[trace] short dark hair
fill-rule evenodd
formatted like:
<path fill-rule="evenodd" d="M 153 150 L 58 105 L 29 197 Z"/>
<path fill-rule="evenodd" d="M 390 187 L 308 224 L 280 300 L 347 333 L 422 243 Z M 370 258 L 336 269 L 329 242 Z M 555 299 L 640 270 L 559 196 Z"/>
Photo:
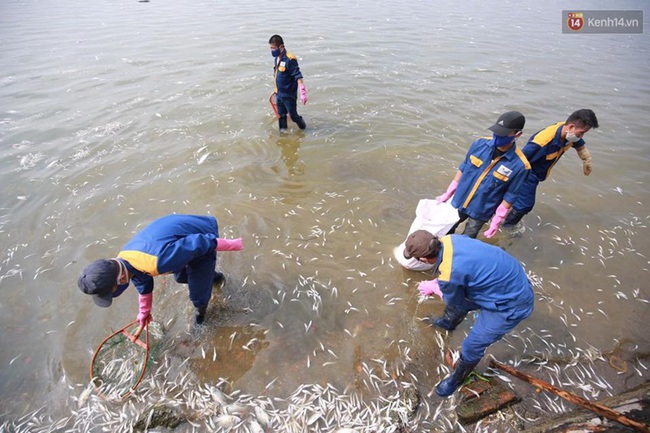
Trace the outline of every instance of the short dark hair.
<path fill-rule="evenodd" d="M 280 35 L 274 34 L 269 40 L 269 44 L 271 45 L 275 45 L 279 47 L 279 46 L 284 45 L 283 39 Z"/>
<path fill-rule="evenodd" d="M 583 127 L 587 126 L 595 129 L 599 127 L 598 121 L 595 114 L 592 110 L 588 109 L 579 109 L 571 114 L 566 120 L 565 124 L 573 123 Z"/>

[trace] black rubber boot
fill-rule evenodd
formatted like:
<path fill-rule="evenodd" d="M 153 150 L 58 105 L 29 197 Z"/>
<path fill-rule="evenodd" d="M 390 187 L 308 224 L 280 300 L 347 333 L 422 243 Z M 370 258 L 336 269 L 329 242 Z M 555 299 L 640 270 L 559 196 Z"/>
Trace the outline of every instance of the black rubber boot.
<path fill-rule="evenodd" d="M 511 227 L 517 224 L 524 217 L 526 213 L 518 211 L 513 208 L 509 212 L 506 217 L 503 223 L 504 228 L 505 227 Z"/>
<path fill-rule="evenodd" d="M 299 116 L 297 120 L 295 122 L 300 129 L 303 130 L 306 128 L 306 124 L 302 117 L 303 116 Z"/>
<path fill-rule="evenodd" d="M 282 132 L 286 131 L 288 126 L 287 125 L 287 117 L 285 116 L 279 118 L 279 130 Z"/>
<path fill-rule="evenodd" d="M 203 324 L 207 310 L 207 305 L 205 306 L 199 307 L 195 307 L 194 312 L 194 323 L 193 321 L 194 326 Z"/>
<path fill-rule="evenodd" d="M 444 329 L 448 331 L 453 331 L 464 319 L 467 316 L 468 312 L 459 310 L 447 304 L 442 317 L 436 318 L 430 318 L 429 321 L 434 326 Z"/>
<path fill-rule="evenodd" d="M 436 387 L 436 393 L 443 398 L 451 395 L 463 384 L 465 380 L 474 369 L 479 362 L 472 363 L 464 362 L 461 356 L 455 369 L 450 376 L 440 382 Z"/>
<path fill-rule="evenodd" d="M 225 277 L 223 273 L 214 271 L 216 272 L 215 273 L 213 280 L 213 285 L 218 285 L 222 284 L 225 280 Z"/>

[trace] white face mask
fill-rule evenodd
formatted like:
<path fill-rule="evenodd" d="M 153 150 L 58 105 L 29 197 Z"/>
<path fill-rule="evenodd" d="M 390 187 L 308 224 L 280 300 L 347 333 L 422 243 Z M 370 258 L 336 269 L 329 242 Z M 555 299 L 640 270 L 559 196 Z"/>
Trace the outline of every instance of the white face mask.
<path fill-rule="evenodd" d="M 567 132 L 566 136 L 566 140 L 569 142 L 574 143 L 578 142 L 581 139 L 573 132 Z"/>

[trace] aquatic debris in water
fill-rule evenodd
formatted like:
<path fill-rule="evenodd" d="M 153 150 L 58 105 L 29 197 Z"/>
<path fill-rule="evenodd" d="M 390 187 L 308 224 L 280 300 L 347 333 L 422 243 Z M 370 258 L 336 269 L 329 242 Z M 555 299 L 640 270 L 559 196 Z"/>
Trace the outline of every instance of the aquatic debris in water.
<path fill-rule="evenodd" d="M 374 360 L 380 365 L 381 373 L 365 364 L 360 373 L 361 382 L 367 384 L 365 388 L 341 391 L 331 384 L 303 384 L 286 398 L 245 395 L 236 390 L 227 395 L 223 389 L 226 382 L 199 384 L 193 375 L 180 369 L 187 361 L 163 356 L 157 367 L 130 398 L 123 402 L 111 402 L 91 393 L 87 384 L 81 391 L 79 397 L 70 397 L 77 402 L 71 415 L 55 422 L 42 410 L 12 422 L 8 421 L 0 426 L 0 431 L 30 432 L 49 431 L 54 424 L 60 431 L 99 431 L 104 428 L 113 431 L 131 431 L 159 425 L 158 416 L 176 422 L 180 419 L 199 431 L 248 431 L 253 432 L 274 431 L 290 433 L 309 431 L 371 431 L 394 432 L 423 429 L 434 430 L 451 426 L 458 426 L 452 404 L 448 403 L 437 407 L 435 420 L 429 410 L 429 404 L 421 404 L 414 384 L 399 377 L 405 366 L 396 364 L 391 367 L 383 360 Z M 408 360 L 408 348 L 400 348 L 401 355 Z M 267 386 L 269 390 L 279 378 L 275 377 Z M 337 357 L 333 351 L 328 351 L 329 355 Z"/>

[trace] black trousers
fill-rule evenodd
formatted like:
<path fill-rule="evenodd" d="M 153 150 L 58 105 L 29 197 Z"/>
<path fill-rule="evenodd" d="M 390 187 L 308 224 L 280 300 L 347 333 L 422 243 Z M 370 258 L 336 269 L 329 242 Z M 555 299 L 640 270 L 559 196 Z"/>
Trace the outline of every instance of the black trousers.
<path fill-rule="evenodd" d="M 465 212 L 458 211 L 459 217 L 459 221 L 449 230 L 448 234 L 454 234 L 456 229 L 462 222 L 467 221 L 464 230 L 462 234 L 475 239 L 478 235 L 481 229 L 486 222 L 474 219 L 470 217 Z"/>

